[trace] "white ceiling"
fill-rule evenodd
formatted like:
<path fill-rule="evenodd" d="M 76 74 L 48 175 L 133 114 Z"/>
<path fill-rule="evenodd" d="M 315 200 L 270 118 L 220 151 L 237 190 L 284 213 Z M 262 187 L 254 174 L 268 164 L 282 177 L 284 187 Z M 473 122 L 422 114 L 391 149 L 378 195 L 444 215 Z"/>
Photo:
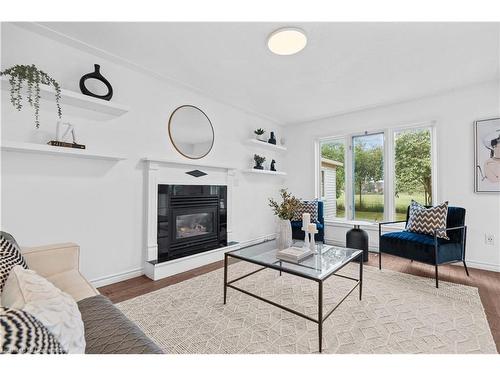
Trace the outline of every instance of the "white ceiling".
<path fill-rule="evenodd" d="M 190 86 L 216 99 L 259 114 L 283 124 L 300 122 L 367 107 L 419 97 L 486 80 L 499 79 L 500 23 L 241 23 L 106 23 L 43 23 L 42 25 L 77 40 L 132 62 L 163 76 Z M 308 45 L 302 52 L 292 56 L 278 56 L 269 52 L 266 45 L 268 34 L 281 26 L 296 26 L 304 29 L 308 37 Z"/>

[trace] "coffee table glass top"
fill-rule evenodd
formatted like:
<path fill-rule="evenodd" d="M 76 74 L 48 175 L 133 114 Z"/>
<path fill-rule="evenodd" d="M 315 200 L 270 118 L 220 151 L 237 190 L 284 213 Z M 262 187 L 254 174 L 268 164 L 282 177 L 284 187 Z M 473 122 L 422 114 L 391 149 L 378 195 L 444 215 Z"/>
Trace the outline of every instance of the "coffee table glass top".
<path fill-rule="evenodd" d="M 281 260 L 276 257 L 276 241 L 272 240 L 226 253 L 230 256 L 253 263 L 313 279 L 318 280 L 323 280 L 363 253 L 361 250 L 318 244 L 318 253 L 310 256 L 298 262 L 294 262 Z M 293 246 L 302 246 L 302 242 L 295 242 Z"/>

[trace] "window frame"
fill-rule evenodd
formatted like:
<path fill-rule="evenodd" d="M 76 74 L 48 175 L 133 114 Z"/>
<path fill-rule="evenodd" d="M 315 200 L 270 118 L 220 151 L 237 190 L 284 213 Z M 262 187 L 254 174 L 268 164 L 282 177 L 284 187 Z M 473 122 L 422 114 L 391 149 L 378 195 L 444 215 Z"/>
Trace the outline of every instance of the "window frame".
<path fill-rule="evenodd" d="M 317 138 L 314 142 L 315 158 L 315 188 L 316 196 L 320 198 L 321 192 L 321 144 L 330 141 L 339 140 L 343 140 L 345 145 L 344 163 L 345 179 L 345 218 L 333 217 L 325 218 L 325 220 L 335 222 L 344 222 L 350 220 L 354 220 L 354 203 L 353 180 L 354 173 L 353 152 L 353 138 L 365 135 L 384 134 L 384 210 L 383 221 L 394 221 L 396 204 L 395 189 L 395 134 L 402 131 L 425 129 L 430 130 L 431 140 L 431 161 L 432 165 L 431 170 L 432 188 L 433 204 L 440 201 L 438 190 L 438 170 L 436 121 L 426 121 L 424 122 L 392 126 L 385 128 L 380 128 L 367 131 L 344 133 L 337 135 Z M 378 222 L 372 222 L 374 225 Z"/>
<path fill-rule="evenodd" d="M 342 140 L 344 144 L 344 176 L 345 180 L 344 185 L 344 196 L 345 200 L 344 204 L 345 208 L 345 213 L 343 218 L 339 217 L 329 218 L 328 220 L 333 221 L 331 220 L 344 221 L 348 220 L 348 200 L 347 191 L 348 187 L 347 182 L 347 176 L 348 172 L 346 168 L 347 164 L 346 158 L 349 153 L 349 145 L 345 137 L 346 136 L 332 136 L 328 137 L 324 137 L 316 139 L 314 144 L 315 156 L 315 187 L 316 197 L 320 197 L 317 199 L 321 199 L 325 198 L 321 196 L 321 169 L 322 171 L 321 162 L 321 144 L 330 142 L 328 141 L 333 141 Z"/>
<path fill-rule="evenodd" d="M 392 163 L 391 177 L 392 181 L 392 202 L 391 213 L 392 221 L 395 217 L 396 198 L 394 193 L 396 181 L 395 176 L 395 133 L 413 130 L 429 130 L 431 139 L 431 187 L 433 200 L 431 204 L 436 204 L 436 202 L 441 202 L 438 196 L 437 183 L 437 170 L 438 168 L 436 146 L 436 132 L 435 121 L 431 121 L 429 122 L 403 126 L 391 129 L 392 137 L 391 143 L 392 153 L 391 163 Z"/>

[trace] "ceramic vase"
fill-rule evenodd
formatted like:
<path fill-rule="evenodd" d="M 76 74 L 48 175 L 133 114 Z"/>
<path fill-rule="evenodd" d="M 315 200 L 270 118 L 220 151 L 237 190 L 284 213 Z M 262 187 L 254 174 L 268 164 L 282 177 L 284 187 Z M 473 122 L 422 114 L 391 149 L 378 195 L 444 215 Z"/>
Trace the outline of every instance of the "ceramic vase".
<path fill-rule="evenodd" d="M 278 250 L 282 250 L 292 246 L 292 231 L 291 224 L 290 220 L 285 220 L 279 219 L 277 225 L 277 234 L 276 238 L 277 246 Z"/>
<path fill-rule="evenodd" d="M 276 145 L 276 140 L 274 132 L 271 132 L 270 135 L 270 139 L 269 137 L 268 143 L 275 145 Z"/>
<path fill-rule="evenodd" d="M 81 77 L 79 84 L 82 94 L 94 97 L 108 101 L 112 98 L 113 94 L 113 89 L 111 85 L 107 79 L 100 73 L 100 64 L 94 64 L 94 72 L 88 73 Z M 89 79 L 94 79 L 102 82 L 107 88 L 108 92 L 103 95 L 99 95 L 91 92 L 85 85 L 85 81 Z"/>
<path fill-rule="evenodd" d="M 262 164 L 263 163 L 259 163 L 255 162 L 255 166 L 253 167 L 254 169 L 263 170 L 264 168 Z"/>

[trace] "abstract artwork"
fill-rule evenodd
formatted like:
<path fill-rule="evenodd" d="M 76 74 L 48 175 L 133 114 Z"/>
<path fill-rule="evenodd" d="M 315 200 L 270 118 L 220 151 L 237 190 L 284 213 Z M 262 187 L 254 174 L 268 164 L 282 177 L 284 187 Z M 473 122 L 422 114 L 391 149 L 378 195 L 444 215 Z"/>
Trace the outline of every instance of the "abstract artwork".
<path fill-rule="evenodd" d="M 500 118 L 493 118 L 489 119 L 481 120 L 476 121 L 474 125 L 475 145 L 475 182 L 474 191 L 478 193 L 500 192 Z"/>

